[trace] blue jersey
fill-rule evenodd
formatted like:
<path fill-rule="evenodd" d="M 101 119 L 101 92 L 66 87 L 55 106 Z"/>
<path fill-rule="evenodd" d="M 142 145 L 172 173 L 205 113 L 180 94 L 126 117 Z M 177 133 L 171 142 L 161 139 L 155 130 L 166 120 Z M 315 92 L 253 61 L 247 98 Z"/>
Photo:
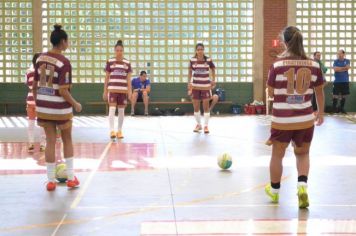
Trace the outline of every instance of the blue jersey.
<path fill-rule="evenodd" d="M 151 80 L 147 79 L 146 80 L 142 82 L 139 77 L 137 77 L 133 79 L 131 83 L 132 85 L 132 89 L 146 89 L 147 86 L 150 86 L 150 81 Z"/>
<path fill-rule="evenodd" d="M 349 75 L 348 71 L 343 71 L 341 72 L 335 72 L 334 75 L 335 78 L 334 83 L 350 82 L 349 81 Z M 350 65 L 350 60 L 347 59 L 341 60 L 338 59 L 334 61 L 333 66 L 334 67 L 344 67 L 348 65 Z"/>

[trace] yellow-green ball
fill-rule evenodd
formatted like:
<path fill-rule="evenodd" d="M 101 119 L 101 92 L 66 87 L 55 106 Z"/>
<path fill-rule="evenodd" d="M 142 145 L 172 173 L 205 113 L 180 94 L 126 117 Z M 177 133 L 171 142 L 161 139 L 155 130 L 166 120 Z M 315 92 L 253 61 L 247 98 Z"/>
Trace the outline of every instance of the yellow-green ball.
<path fill-rule="evenodd" d="M 57 165 L 56 164 L 55 175 L 58 182 L 62 183 L 66 182 L 68 178 L 67 173 L 67 169 L 66 164 L 62 163 Z"/>
<path fill-rule="evenodd" d="M 218 164 L 220 168 L 225 170 L 230 168 L 232 164 L 232 158 L 229 154 L 225 153 L 221 155 L 218 158 Z"/>

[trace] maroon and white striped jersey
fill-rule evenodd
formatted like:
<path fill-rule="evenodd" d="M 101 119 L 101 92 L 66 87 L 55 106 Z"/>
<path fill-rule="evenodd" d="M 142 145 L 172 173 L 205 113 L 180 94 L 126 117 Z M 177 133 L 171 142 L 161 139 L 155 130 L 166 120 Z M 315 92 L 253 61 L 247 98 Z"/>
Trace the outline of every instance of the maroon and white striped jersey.
<path fill-rule="evenodd" d="M 129 60 L 125 59 L 121 60 L 123 61 L 119 61 L 115 58 L 112 58 L 107 61 L 105 69 L 106 72 L 110 73 L 109 81 L 108 82 L 108 91 L 111 93 L 128 93 L 128 76 L 132 71 L 131 65 Z"/>
<path fill-rule="evenodd" d="M 314 88 L 323 85 L 324 82 L 321 70 L 319 64 L 315 61 L 307 59 L 303 60 L 301 59 L 285 58 L 274 62 L 270 69 L 267 84 L 273 90 L 274 98 L 272 116 L 272 128 L 283 130 L 296 130 L 309 128 L 314 125 L 315 118 L 312 107 L 312 97 Z"/>
<path fill-rule="evenodd" d="M 215 66 L 211 58 L 206 58 L 206 60 L 200 61 L 195 57 L 194 57 L 190 59 L 190 67 L 192 71 L 192 80 L 193 78 L 192 85 L 193 89 L 198 90 L 210 90 L 211 88 L 210 79 L 209 77 L 210 73 L 210 69 L 214 69 L 216 67 Z"/>
<path fill-rule="evenodd" d="M 38 86 L 36 102 L 36 110 L 38 118 L 44 120 L 53 120 L 58 121 L 71 119 L 73 116 L 73 109 L 70 103 L 67 102 L 59 93 L 59 88 L 66 88 L 70 90 L 72 83 L 72 70 L 70 62 L 64 55 L 50 52 L 47 52 L 42 54 L 37 60 L 35 67 L 34 81 L 38 81 Z"/>

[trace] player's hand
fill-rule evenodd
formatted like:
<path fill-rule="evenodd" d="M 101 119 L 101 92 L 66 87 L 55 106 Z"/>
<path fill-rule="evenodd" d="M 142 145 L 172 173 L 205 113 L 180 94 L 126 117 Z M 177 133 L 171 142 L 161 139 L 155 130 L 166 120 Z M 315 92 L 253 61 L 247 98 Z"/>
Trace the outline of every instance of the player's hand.
<path fill-rule="evenodd" d="M 191 91 L 193 87 L 192 83 L 188 83 L 187 88 L 188 92 L 190 89 Z"/>
<path fill-rule="evenodd" d="M 316 120 L 315 118 L 316 122 L 316 125 L 319 126 L 323 124 L 324 120 L 324 114 L 322 114 L 318 112 L 316 114 Z"/>
<path fill-rule="evenodd" d="M 103 100 L 106 102 L 108 99 L 108 92 L 106 91 L 104 91 L 103 96 Z"/>
<path fill-rule="evenodd" d="M 216 85 L 216 81 L 212 80 L 214 81 L 211 81 L 211 86 L 213 89 Z"/>
<path fill-rule="evenodd" d="M 82 105 L 80 103 L 76 102 L 74 105 L 74 108 L 76 112 L 81 112 L 82 110 Z"/>

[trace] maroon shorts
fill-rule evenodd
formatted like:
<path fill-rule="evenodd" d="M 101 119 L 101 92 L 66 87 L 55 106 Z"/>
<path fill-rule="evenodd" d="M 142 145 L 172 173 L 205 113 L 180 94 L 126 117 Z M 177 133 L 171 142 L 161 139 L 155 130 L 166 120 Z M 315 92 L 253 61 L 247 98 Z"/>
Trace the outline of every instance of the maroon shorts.
<path fill-rule="evenodd" d="M 109 93 L 109 99 L 108 97 L 109 106 L 126 106 L 127 104 L 127 94 L 123 93 Z"/>
<path fill-rule="evenodd" d="M 47 120 L 38 118 L 37 121 L 38 126 L 45 128 L 51 126 L 55 126 L 60 130 L 64 130 L 72 127 L 72 120 L 57 120 L 59 121 L 53 120 Z"/>
<path fill-rule="evenodd" d="M 301 147 L 303 143 L 311 143 L 313 136 L 314 130 L 314 126 L 311 127 L 306 129 L 298 130 L 280 130 L 272 128 L 271 131 L 271 135 L 269 139 L 268 143 L 272 145 L 273 141 L 277 141 L 283 143 L 289 143 L 292 141 L 297 147 Z"/>
<path fill-rule="evenodd" d="M 192 99 L 195 100 L 200 100 L 211 99 L 212 93 L 211 95 L 211 90 L 200 90 L 192 89 Z"/>

